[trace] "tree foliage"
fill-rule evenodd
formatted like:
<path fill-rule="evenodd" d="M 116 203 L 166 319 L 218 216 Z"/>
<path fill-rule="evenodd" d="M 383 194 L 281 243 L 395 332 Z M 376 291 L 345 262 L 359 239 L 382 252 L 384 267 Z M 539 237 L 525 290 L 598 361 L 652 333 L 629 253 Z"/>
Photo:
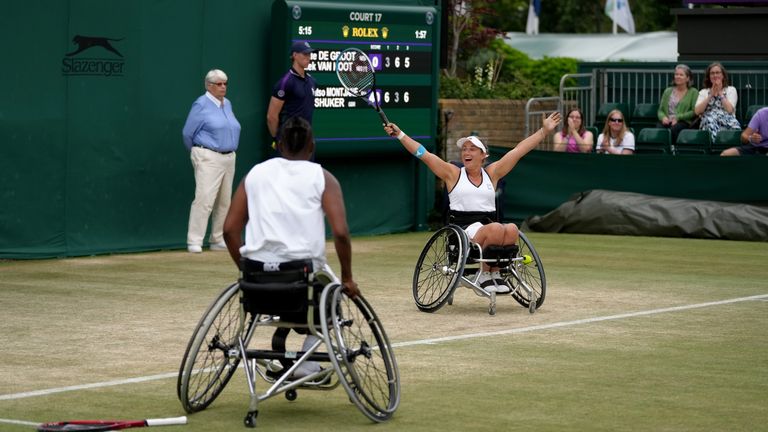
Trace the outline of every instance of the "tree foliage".
<path fill-rule="evenodd" d="M 535 60 L 505 44 L 498 36 L 510 31 L 524 31 L 528 14 L 529 0 L 448 0 L 449 14 L 448 64 L 441 80 L 441 97 L 464 98 L 522 98 L 557 95 L 561 78 L 564 74 L 577 72 L 577 61 L 571 58 L 547 58 Z M 605 0 L 542 0 L 542 6 L 539 29 L 541 33 L 609 33 L 612 27 L 611 20 L 604 14 Z M 676 25 L 675 18 L 670 12 L 671 8 L 680 7 L 679 0 L 629 0 L 637 32 L 648 32 L 674 29 Z"/>

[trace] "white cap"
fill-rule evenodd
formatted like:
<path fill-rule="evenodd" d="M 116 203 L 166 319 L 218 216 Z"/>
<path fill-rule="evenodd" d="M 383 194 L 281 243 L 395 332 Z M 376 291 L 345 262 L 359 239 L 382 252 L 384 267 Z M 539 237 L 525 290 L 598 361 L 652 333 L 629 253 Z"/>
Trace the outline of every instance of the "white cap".
<path fill-rule="evenodd" d="M 468 141 L 472 143 L 475 146 L 481 149 L 484 153 L 488 153 L 486 148 L 485 146 L 477 136 L 469 136 L 464 138 L 460 138 L 456 143 L 458 148 L 460 149 L 462 148 L 464 143 Z"/>

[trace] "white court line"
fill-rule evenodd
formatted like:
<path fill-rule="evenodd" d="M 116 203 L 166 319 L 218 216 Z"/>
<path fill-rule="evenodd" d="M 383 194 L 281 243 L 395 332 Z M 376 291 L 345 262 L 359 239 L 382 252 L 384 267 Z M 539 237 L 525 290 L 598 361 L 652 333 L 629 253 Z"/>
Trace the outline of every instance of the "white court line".
<path fill-rule="evenodd" d="M 392 344 L 393 347 L 402 347 L 414 345 L 430 344 L 475 338 L 494 336 L 513 334 L 564 327 L 613 320 L 666 313 L 721 305 L 746 301 L 761 300 L 768 299 L 768 294 L 764 294 L 747 297 L 737 298 L 719 301 L 680 306 L 628 313 L 569 321 L 520 328 L 461 335 L 407 342 L 403 342 Z"/>
<path fill-rule="evenodd" d="M 26 426 L 36 427 L 40 426 L 40 423 L 31 422 L 25 421 L 8 419 L 4 419 L 0 418 L 0 423 L 12 424 Z"/>
<path fill-rule="evenodd" d="M 12 400 L 31 397 L 48 395 L 58 393 L 78 390 L 98 388 L 136 383 L 158 380 L 177 377 L 179 373 L 167 373 L 163 374 L 119 380 L 110 381 L 98 383 L 86 384 L 63 387 L 12 394 L 0 395 L 0 401 L 5 400 Z"/>
<path fill-rule="evenodd" d="M 552 329 L 599 322 L 681 311 L 742 302 L 768 299 L 768 294 L 758 295 L 711 302 L 656 309 L 613 315 L 561 322 L 489 332 L 478 333 L 402 342 L 392 344 L 393 347 L 402 347 L 418 345 L 424 345 L 468 339 L 505 335 Z M 151 381 L 177 377 L 179 373 L 167 373 L 157 375 L 95 383 L 48 389 L 4 395 L 0 395 L 0 400 L 13 400 L 78 390 L 99 388 Z"/>

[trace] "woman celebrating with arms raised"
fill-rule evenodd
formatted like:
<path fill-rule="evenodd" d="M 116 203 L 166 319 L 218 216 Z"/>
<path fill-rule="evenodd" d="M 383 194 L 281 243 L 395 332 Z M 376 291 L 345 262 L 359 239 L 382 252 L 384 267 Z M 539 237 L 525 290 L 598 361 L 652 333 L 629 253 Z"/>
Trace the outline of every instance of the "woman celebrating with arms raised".
<path fill-rule="evenodd" d="M 518 242 L 518 227 L 514 224 L 503 224 L 496 221 L 495 193 L 498 182 L 511 171 L 522 157 L 535 148 L 557 127 L 561 120 L 560 112 L 556 112 L 543 119 L 543 127 L 519 143 L 499 160 L 484 167 L 489 151 L 477 136 L 471 136 L 459 139 L 457 145 L 461 151 L 462 168 L 443 160 L 438 156 L 429 152 L 418 142 L 408 137 L 394 122 L 384 126 L 385 133 L 398 139 L 405 149 L 418 158 L 438 177 L 444 181 L 448 189 L 450 204 L 450 211 L 455 223 L 465 229 L 468 238 L 482 247 L 513 245 Z M 500 293 L 509 292 L 510 288 L 506 286 L 498 273 L 498 269 L 485 270 L 479 280 L 483 288 L 492 289 Z"/>

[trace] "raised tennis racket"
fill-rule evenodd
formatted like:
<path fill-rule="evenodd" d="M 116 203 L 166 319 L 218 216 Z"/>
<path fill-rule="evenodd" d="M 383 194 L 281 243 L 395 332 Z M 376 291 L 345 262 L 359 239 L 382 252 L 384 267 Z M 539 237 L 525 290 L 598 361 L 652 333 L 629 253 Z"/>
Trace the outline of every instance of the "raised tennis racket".
<path fill-rule="evenodd" d="M 376 87 L 375 76 L 375 69 L 368 55 L 356 48 L 349 48 L 342 51 L 336 59 L 336 72 L 340 82 L 350 94 L 361 98 L 374 108 L 379 115 L 384 125 L 389 124 L 387 117 L 381 108 L 379 91 Z"/>
<path fill-rule="evenodd" d="M 37 431 L 42 432 L 71 431 L 87 431 L 91 432 L 120 430 L 131 428 L 155 426 L 182 425 L 187 423 L 187 416 L 182 417 L 136 420 L 77 420 L 45 423 L 38 426 Z"/>

